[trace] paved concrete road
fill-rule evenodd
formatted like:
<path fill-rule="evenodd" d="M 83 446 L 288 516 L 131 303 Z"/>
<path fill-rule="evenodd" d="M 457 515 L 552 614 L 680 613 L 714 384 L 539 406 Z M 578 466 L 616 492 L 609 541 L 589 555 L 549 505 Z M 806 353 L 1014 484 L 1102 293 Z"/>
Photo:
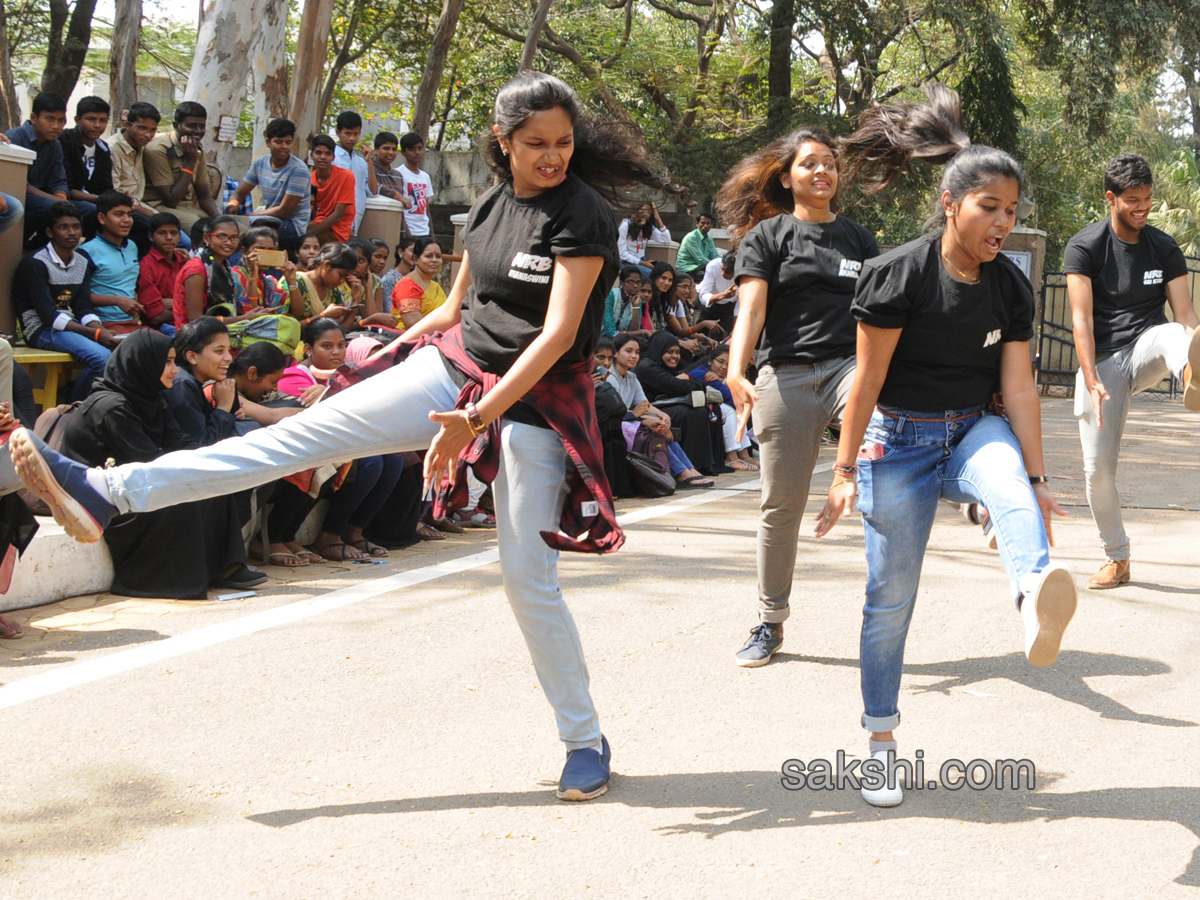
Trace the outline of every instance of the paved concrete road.
<path fill-rule="evenodd" d="M 0 800 L 0 898 L 685 897 L 1183 897 L 1200 885 L 1200 763 L 1194 749 L 1200 723 L 1197 588 L 1200 492 L 1193 422 L 1174 406 L 1144 402 L 1135 408 L 1126 471 L 1136 583 L 1118 591 L 1085 594 L 1057 666 L 1036 671 L 1023 660 L 1021 627 L 997 558 L 948 506 L 935 527 L 908 647 L 902 694 L 901 756 L 923 751 L 928 779 L 946 759 L 1031 759 L 1037 766 L 1036 790 L 913 791 L 897 810 L 872 810 L 852 791 L 785 791 L 780 764 L 865 752 L 856 656 L 864 573 L 861 526 L 847 521 L 822 542 L 804 536 L 785 651 L 766 669 L 739 670 L 731 657 L 752 625 L 755 493 L 745 490 L 680 494 L 676 507 L 637 503 L 626 550 L 603 559 L 568 554 L 561 573 L 590 661 L 593 691 L 615 754 L 611 793 L 583 806 L 558 803 L 551 793 L 563 759 L 549 712 L 487 556 L 490 533 L 393 555 L 388 565 L 306 569 L 253 600 L 214 605 L 85 598 L 19 614 L 31 637 L 0 648 L 0 736 L 7 783 Z M 1073 514 L 1058 527 L 1059 554 L 1084 582 L 1101 561 L 1078 479 L 1079 456 L 1066 403 L 1047 404 L 1052 473 Z"/>

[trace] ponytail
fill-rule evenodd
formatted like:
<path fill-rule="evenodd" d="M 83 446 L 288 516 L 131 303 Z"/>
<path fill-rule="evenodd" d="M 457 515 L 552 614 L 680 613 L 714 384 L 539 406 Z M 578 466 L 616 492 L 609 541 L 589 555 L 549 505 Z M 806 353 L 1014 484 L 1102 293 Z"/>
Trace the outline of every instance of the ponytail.
<path fill-rule="evenodd" d="M 926 85 L 927 103 L 900 102 L 871 108 L 859 116 L 859 129 L 841 142 L 848 175 L 862 175 L 862 191 L 869 194 L 884 190 L 909 171 L 912 160 L 945 165 L 938 192 L 934 214 L 925 224 L 927 228 L 944 226 L 945 218 L 941 197 L 948 192 L 953 202 L 960 202 L 966 194 L 982 188 L 997 176 L 1016 180 L 1020 191 L 1024 190 L 1024 173 L 1020 164 L 1007 152 L 982 145 L 972 145 L 964 127 L 960 99 L 957 93 L 936 81 Z"/>

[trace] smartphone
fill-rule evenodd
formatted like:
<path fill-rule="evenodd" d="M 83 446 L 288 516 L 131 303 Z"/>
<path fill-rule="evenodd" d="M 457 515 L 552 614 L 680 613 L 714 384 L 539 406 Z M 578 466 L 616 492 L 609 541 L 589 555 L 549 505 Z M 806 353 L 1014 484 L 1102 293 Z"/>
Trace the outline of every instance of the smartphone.
<path fill-rule="evenodd" d="M 258 263 L 260 267 L 271 267 L 282 268 L 288 261 L 288 256 L 286 251 L 278 250 L 258 249 Z"/>
<path fill-rule="evenodd" d="M 370 565 L 381 565 L 385 563 L 385 560 L 379 559 L 356 559 L 351 561 L 355 564 Z"/>

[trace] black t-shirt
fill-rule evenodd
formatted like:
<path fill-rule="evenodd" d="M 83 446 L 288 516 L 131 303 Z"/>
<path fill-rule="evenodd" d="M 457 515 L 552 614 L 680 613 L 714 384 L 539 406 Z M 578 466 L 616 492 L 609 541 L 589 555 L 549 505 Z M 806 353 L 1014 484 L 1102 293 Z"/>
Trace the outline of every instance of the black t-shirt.
<path fill-rule="evenodd" d="M 1002 255 L 980 267 L 980 282 L 971 285 L 953 280 L 940 262 L 940 231 L 920 238 L 864 263 L 854 299 L 853 314 L 861 322 L 878 328 L 903 328 L 879 398 L 879 404 L 920 412 L 940 413 L 987 404 L 998 383 L 1002 343 L 1029 340 L 1033 334 L 1034 297 L 1030 283 L 1016 266 Z"/>
<path fill-rule="evenodd" d="M 856 348 L 855 323 L 849 309 L 863 261 L 878 255 L 878 244 L 866 229 L 842 215 L 827 223 L 807 223 L 785 213 L 759 222 L 745 235 L 738 249 L 734 278 L 753 277 L 768 281 L 767 311 L 756 360 L 758 365 L 792 362 L 812 363 L 831 358 L 852 356 Z"/>
<path fill-rule="evenodd" d="M 1186 261 L 1176 241 L 1165 233 L 1151 226 L 1144 227 L 1136 244 L 1123 241 L 1114 233 L 1109 219 L 1104 219 L 1081 230 L 1070 239 L 1064 253 L 1064 272 L 1085 275 L 1091 280 L 1093 297 L 1093 328 L 1097 360 L 1103 359 L 1134 342 L 1147 329 L 1168 322 L 1164 310 L 1167 283 L 1187 273 Z"/>
<path fill-rule="evenodd" d="M 587 360 L 601 331 L 607 292 L 618 274 L 616 221 L 610 206 L 597 191 L 570 173 L 561 184 L 532 198 L 518 198 L 507 180 L 488 191 L 472 206 L 463 236 L 473 283 L 462 305 L 462 331 L 465 351 L 483 370 L 502 376 L 543 329 L 551 291 L 555 257 L 602 257 L 605 262 L 590 295 L 573 347 L 562 356 L 555 366 Z"/>

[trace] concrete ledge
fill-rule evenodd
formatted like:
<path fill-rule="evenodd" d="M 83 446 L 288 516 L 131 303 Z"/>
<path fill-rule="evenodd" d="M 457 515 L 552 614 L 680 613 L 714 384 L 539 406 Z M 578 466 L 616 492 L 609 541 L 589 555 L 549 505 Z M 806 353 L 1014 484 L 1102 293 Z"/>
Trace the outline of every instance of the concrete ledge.
<path fill-rule="evenodd" d="M 48 604 L 70 597 L 107 591 L 111 586 L 114 573 L 110 553 L 103 539 L 93 544 L 82 544 L 69 537 L 53 519 L 38 517 L 39 530 L 24 555 L 16 564 L 8 592 L 0 597 L 0 612 Z"/>

